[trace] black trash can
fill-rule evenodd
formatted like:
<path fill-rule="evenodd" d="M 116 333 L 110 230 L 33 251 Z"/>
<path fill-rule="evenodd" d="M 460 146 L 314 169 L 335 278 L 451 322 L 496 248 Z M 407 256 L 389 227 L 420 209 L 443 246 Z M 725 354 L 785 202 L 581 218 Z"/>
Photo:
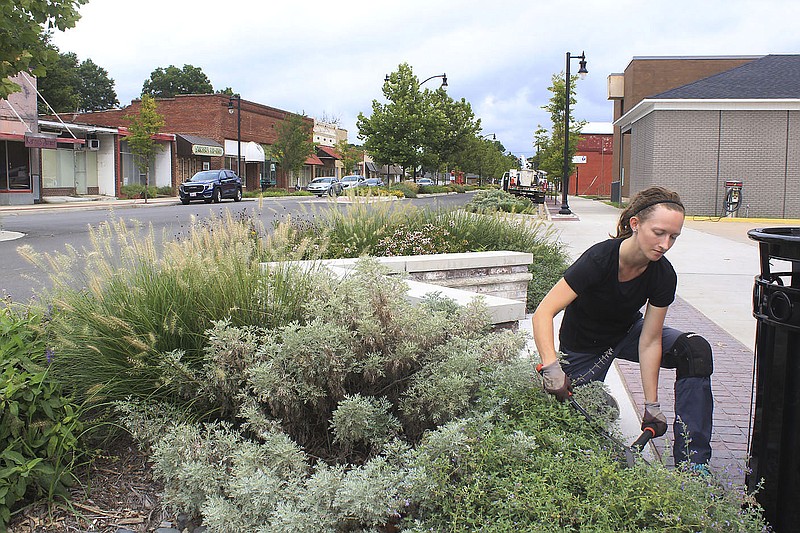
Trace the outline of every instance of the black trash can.
<path fill-rule="evenodd" d="M 747 478 L 748 489 L 754 490 L 762 478 L 765 482 L 756 498 L 764 508 L 767 519 L 778 533 L 796 531 L 800 522 L 800 227 L 774 227 L 749 230 L 748 237 L 759 242 L 761 273 L 756 277 L 753 293 L 753 313 L 757 321 L 755 356 L 755 411 L 752 435 L 750 439 L 750 473 Z"/>

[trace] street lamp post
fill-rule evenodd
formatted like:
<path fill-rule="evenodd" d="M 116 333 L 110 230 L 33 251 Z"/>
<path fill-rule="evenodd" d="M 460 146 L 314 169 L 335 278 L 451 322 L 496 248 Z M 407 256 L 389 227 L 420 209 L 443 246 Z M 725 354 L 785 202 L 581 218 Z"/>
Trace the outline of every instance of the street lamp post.
<path fill-rule="evenodd" d="M 241 97 L 238 93 L 229 97 L 228 110 L 231 115 L 234 113 L 234 100 L 236 100 L 237 122 L 237 163 L 236 168 L 237 174 L 241 178 L 240 166 L 241 158 Z"/>
<path fill-rule="evenodd" d="M 579 76 L 583 79 L 588 72 L 586 68 L 587 63 L 584 52 L 579 56 L 573 56 L 570 52 L 566 52 L 565 92 L 564 135 L 563 165 L 562 172 L 562 205 L 559 214 L 572 214 L 567 201 L 570 163 L 569 156 L 569 129 L 570 99 L 571 93 L 570 88 L 571 84 L 570 73 L 570 59 L 579 59 L 580 68 L 578 72 Z"/>

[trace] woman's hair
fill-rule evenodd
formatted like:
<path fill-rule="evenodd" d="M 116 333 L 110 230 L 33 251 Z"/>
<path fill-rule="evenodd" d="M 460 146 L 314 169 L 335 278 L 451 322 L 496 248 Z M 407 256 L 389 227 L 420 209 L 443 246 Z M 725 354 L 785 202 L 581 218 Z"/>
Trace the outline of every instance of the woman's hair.
<path fill-rule="evenodd" d="M 662 205 L 667 208 L 675 211 L 686 212 L 678 194 L 662 187 L 651 187 L 637 193 L 623 211 L 620 216 L 617 228 L 617 233 L 613 238 L 626 238 L 632 235 L 632 230 L 630 226 L 630 220 L 634 215 L 641 221 L 646 220 L 652 213 L 657 205 Z"/>

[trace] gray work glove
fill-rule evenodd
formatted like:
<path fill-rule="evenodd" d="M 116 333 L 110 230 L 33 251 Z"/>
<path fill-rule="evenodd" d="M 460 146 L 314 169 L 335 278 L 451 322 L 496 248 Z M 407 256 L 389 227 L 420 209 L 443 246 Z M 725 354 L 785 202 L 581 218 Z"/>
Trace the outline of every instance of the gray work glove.
<path fill-rule="evenodd" d="M 659 437 L 665 434 L 667 429 L 667 421 L 665 415 L 661 412 L 660 403 L 656 402 L 646 402 L 641 428 L 643 430 L 650 429 L 653 433 L 653 437 Z"/>
<path fill-rule="evenodd" d="M 540 365 L 538 370 L 542 377 L 545 391 L 555 396 L 558 400 L 562 402 L 568 399 L 571 394 L 571 383 L 570 379 L 563 371 L 558 360 L 545 366 Z"/>

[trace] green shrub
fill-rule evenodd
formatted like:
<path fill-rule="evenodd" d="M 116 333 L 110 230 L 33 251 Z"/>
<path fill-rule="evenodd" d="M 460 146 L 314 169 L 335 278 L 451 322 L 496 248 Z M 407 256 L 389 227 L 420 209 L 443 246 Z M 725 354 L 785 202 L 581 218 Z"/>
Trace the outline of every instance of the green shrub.
<path fill-rule="evenodd" d="M 14 507 L 27 498 L 44 498 L 51 502 L 56 497 L 67 497 L 66 489 L 74 480 L 72 468 L 79 453 L 78 437 L 82 429 L 82 424 L 78 419 L 82 410 L 62 395 L 60 386 L 50 373 L 51 364 L 58 364 L 60 354 L 47 347 L 40 333 L 42 322 L 41 317 L 29 312 L 23 315 L 14 313 L 9 307 L 0 307 L 0 530 L 4 531 Z"/>
<path fill-rule="evenodd" d="M 390 190 L 399 191 L 403 193 L 404 197 L 409 198 L 416 198 L 419 188 L 416 184 L 408 182 L 400 182 L 402 183 L 393 184 Z"/>
<path fill-rule="evenodd" d="M 162 356 L 165 388 L 172 392 L 163 398 L 193 398 L 192 409 L 225 414 L 226 420 L 203 425 L 183 422 L 169 407 L 154 409 L 152 399 L 119 404 L 126 424 L 138 438 L 152 438 L 155 471 L 165 484 L 166 502 L 172 509 L 203 514 L 207 525 L 221 531 L 318 531 L 321 523 L 340 530 L 379 526 L 403 508 L 401 493 L 406 472 L 401 453 L 437 424 L 447 422 L 470 410 L 495 369 L 517 358 L 525 338 L 512 331 L 487 333 L 486 310 L 478 300 L 463 308 L 435 296 L 414 307 L 405 298 L 405 281 L 389 275 L 373 260 L 361 260 L 354 273 L 339 284 L 325 282 L 321 273 L 298 321 L 274 328 L 239 328 L 220 320 L 207 333 L 208 339 L 203 362 L 188 363 L 178 351 Z M 314 520 L 305 530 L 295 522 L 309 513 Z"/>
<path fill-rule="evenodd" d="M 475 212 L 483 212 L 502 211 L 512 213 L 535 213 L 536 208 L 528 198 L 511 195 L 503 190 L 490 190 L 478 191 L 471 200 L 465 207 L 468 211 Z"/>
<path fill-rule="evenodd" d="M 144 198 L 145 185 L 140 184 L 121 185 L 120 191 L 121 197 L 132 199 Z M 147 189 L 149 198 L 154 198 L 160 196 L 174 196 L 174 192 L 172 188 L 168 186 L 164 187 L 158 187 L 150 185 Z"/>
<path fill-rule="evenodd" d="M 436 531 L 459 532 L 484 531 L 606 531 L 757 532 L 766 530 L 761 511 L 751 495 L 713 478 L 699 478 L 681 470 L 670 470 L 658 464 L 648 465 L 639 460 L 633 468 L 623 468 L 616 450 L 607 448 L 584 420 L 567 405 L 543 401 L 540 395 L 516 386 L 504 386 L 503 414 L 457 420 L 429 433 L 417 449 L 410 501 L 416 503 L 416 509 L 406 517 L 404 531 Z"/>

